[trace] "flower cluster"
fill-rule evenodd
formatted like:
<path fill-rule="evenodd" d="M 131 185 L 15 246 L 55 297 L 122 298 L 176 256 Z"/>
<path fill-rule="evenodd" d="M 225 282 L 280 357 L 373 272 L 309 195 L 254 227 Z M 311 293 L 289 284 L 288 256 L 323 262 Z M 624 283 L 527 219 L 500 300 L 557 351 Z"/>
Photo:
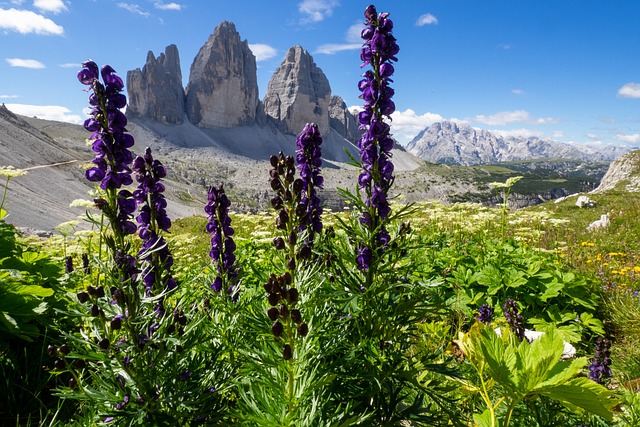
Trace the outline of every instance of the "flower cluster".
<path fill-rule="evenodd" d="M 285 334 L 285 329 L 290 330 L 292 321 L 297 327 L 297 332 L 300 337 L 305 337 L 308 333 L 308 325 L 302 321 L 301 311 L 295 307 L 299 298 L 298 288 L 292 287 L 292 275 L 288 272 L 286 272 L 279 276 L 271 274 L 264 287 L 268 294 L 268 301 L 271 306 L 267 311 L 268 317 L 274 322 L 271 329 L 272 333 L 276 339 L 281 339 Z M 283 348 L 283 359 L 288 360 L 293 357 L 293 352 L 292 343 L 285 338 L 286 343 Z"/>
<path fill-rule="evenodd" d="M 168 216 L 166 210 L 167 203 L 163 193 L 165 189 L 161 179 L 166 177 L 166 170 L 160 161 L 153 159 L 150 148 L 146 148 L 144 156 L 137 156 L 133 163 L 133 167 L 138 185 L 137 189 L 133 192 L 133 197 L 139 207 L 139 213 L 136 219 L 139 225 L 138 230 L 143 245 L 137 257 L 143 260 L 142 275 L 147 296 L 151 295 L 154 284 L 161 283 L 168 289 L 173 289 L 176 285 L 175 281 L 169 272 L 173 264 L 173 258 L 163 237 L 159 235 L 160 231 L 168 232 L 171 225 L 171 221 Z M 163 272 L 167 272 L 166 277 L 162 278 Z"/>
<path fill-rule="evenodd" d="M 517 303 L 511 298 L 507 298 L 503 306 L 504 315 L 511 330 L 521 341 L 525 338 L 525 334 L 524 321 L 522 315 L 518 311 Z"/>
<path fill-rule="evenodd" d="M 306 124 L 296 141 L 296 160 L 303 186 L 302 189 L 302 197 L 300 204 L 306 206 L 307 219 L 310 230 L 308 241 L 314 232 L 319 233 L 322 229 L 322 225 L 321 218 L 322 210 L 316 188 L 322 188 L 324 180 L 320 173 L 320 168 L 322 164 L 321 155 L 321 150 L 322 138 L 316 124 L 315 123 Z M 308 225 L 301 225 L 302 230 Z"/>
<path fill-rule="evenodd" d="M 92 182 L 99 182 L 100 189 L 108 191 L 109 200 L 96 199 L 96 205 L 102 210 L 112 223 L 115 231 L 121 235 L 134 234 L 136 230 L 135 224 L 130 220 L 135 210 L 135 203 L 132 199 L 132 194 L 127 190 L 121 190 L 117 192 L 117 198 L 114 202 L 114 195 L 117 190 L 132 183 L 130 164 L 133 159 L 133 153 L 129 150 L 134 144 L 134 139 L 126 130 L 127 119 L 120 109 L 126 107 L 126 97 L 121 93 L 124 87 L 122 80 L 111 66 L 105 64 L 99 72 L 96 62 L 88 61 L 82 64 L 83 68 L 78 74 L 78 78 L 81 83 L 90 87 L 93 92 L 89 98 L 91 109 L 90 113 L 91 117 L 84 122 L 84 128 L 91 132 L 92 149 L 96 154 L 92 162 L 95 166 L 88 169 L 85 173 L 86 178 Z M 101 75 L 104 84 L 99 81 Z"/>
<path fill-rule="evenodd" d="M 100 186 L 103 190 L 120 188 L 132 184 L 131 171 L 129 166 L 133 159 L 133 155 L 129 150 L 134 144 L 133 137 L 126 132 L 127 119 L 120 109 L 126 107 L 126 97 L 121 92 L 124 87 L 123 81 L 109 65 L 105 65 L 100 72 L 104 84 L 99 81 L 98 67 L 94 61 L 88 61 L 82 64 L 83 68 L 78 74 L 78 78 L 81 83 L 91 87 L 93 92 L 89 99 L 91 107 L 90 118 L 84 122 L 84 128 L 93 133 L 90 139 L 94 141 L 92 147 L 97 156 L 92 161 L 96 166 L 86 170 L 86 176 L 89 181 L 100 182 Z"/>
<path fill-rule="evenodd" d="M 365 13 L 367 27 L 363 30 L 361 35 L 364 40 L 361 55 L 363 66 L 371 65 L 372 69 L 365 72 L 358 86 L 361 93 L 360 98 L 364 100 L 364 106 L 358 117 L 360 127 L 364 132 L 359 144 L 362 167 L 358 180 L 359 188 L 366 193 L 365 203 L 371 210 L 363 216 L 362 221 L 370 226 L 376 215 L 385 220 L 391 211 L 387 197 L 388 191 L 393 182 L 394 166 L 390 159 L 394 141 L 390 135 L 390 126 L 384 121 L 384 117 L 390 118 L 395 109 L 395 105 L 391 99 L 395 91 L 389 86 L 394 70 L 391 61 L 397 61 L 396 54 L 400 50 L 392 33 L 393 23 L 386 12 L 378 15 L 374 6 L 368 6 Z"/>
<path fill-rule="evenodd" d="M 219 292 L 226 286 L 228 295 L 235 301 L 238 298 L 237 285 L 238 268 L 235 263 L 236 259 L 235 254 L 236 245 L 232 237 L 234 233 L 229 215 L 229 208 L 231 204 L 224 190 L 223 185 L 219 187 L 211 186 L 208 192 L 208 202 L 204 209 L 208 216 L 208 222 L 206 226 L 206 231 L 211 235 L 211 242 L 210 257 L 216 265 L 218 274 L 211 286 L 214 291 Z"/>
<path fill-rule="evenodd" d="M 610 354 L 611 340 L 604 338 L 598 338 L 594 357 L 593 361 L 589 368 L 589 378 L 597 383 L 602 384 L 606 378 L 610 378 L 612 376 L 612 372 L 610 368 L 611 362 Z"/>
<path fill-rule="evenodd" d="M 305 196 L 303 179 L 295 177 L 294 160 L 292 156 L 285 156 L 281 151 L 278 156 L 272 154 L 270 161 L 272 168 L 270 172 L 270 186 L 277 193 L 271 200 L 271 205 L 278 213 L 276 220 L 276 229 L 285 232 L 286 240 L 282 237 L 275 237 L 274 246 L 279 250 L 288 250 L 289 257 L 287 263 L 288 270 L 294 271 L 298 260 L 310 259 L 312 252 L 309 240 L 298 246 L 298 232 L 313 224 L 310 215 L 310 209 L 309 199 Z M 320 211 L 314 209 L 312 213 L 317 214 L 316 225 L 321 227 L 320 216 Z M 315 181 L 321 183 L 321 178 Z"/>
<path fill-rule="evenodd" d="M 483 304 L 479 307 L 477 320 L 485 324 L 489 324 L 491 323 L 494 310 L 493 307 L 487 304 Z"/>

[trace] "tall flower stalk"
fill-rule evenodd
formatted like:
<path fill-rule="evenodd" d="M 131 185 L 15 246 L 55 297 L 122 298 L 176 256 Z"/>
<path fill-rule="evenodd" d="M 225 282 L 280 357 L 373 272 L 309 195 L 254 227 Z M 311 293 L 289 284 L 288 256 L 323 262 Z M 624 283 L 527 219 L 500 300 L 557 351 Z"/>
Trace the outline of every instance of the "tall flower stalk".
<path fill-rule="evenodd" d="M 237 281 L 239 268 L 236 264 L 236 258 L 235 253 L 236 245 L 233 239 L 234 230 L 231 226 L 231 220 L 229 216 L 229 208 L 231 204 L 222 185 L 219 187 L 211 186 L 208 191 L 208 202 L 204 209 L 208 216 L 208 221 L 206 226 L 206 230 L 210 235 L 211 239 L 210 244 L 210 257 L 215 266 L 217 273 L 216 277 L 211 285 L 211 289 L 217 292 L 225 289 L 229 297 L 235 302 L 238 297 Z"/>
<path fill-rule="evenodd" d="M 360 33 L 364 41 L 360 56 L 364 67 L 370 65 L 371 69 L 366 71 L 358 85 L 361 92 L 360 98 L 364 100 L 363 110 L 359 113 L 358 118 L 363 135 L 358 143 L 361 162 L 361 168 L 358 180 L 359 191 L 364 199 L 364 207 L 359 221 L 369 230 L 369 238 L 359 246 L 356 259 L 357 268 L 368 273 L 365 288 L 371 283 L 373 273 L 371 265 L 378 252 L 389 243 L 390 237 L 384 223 L 389 217 L 391 210 L 388 198 L 388 192 L 394 181 L 394 167 L 391 160 L 394 141 L 391 137 L 388 121 L 395 110 L 395 104 L 391 99 L 395 91 L 389 86 L 394 70 L 392 63 L 398 60 L 395 55 L 400 51 L 392 32 L 393 24 L 387 12 L 378 14 L 374 6 L 368 6 L 364 13 L 367 27 Z"/>

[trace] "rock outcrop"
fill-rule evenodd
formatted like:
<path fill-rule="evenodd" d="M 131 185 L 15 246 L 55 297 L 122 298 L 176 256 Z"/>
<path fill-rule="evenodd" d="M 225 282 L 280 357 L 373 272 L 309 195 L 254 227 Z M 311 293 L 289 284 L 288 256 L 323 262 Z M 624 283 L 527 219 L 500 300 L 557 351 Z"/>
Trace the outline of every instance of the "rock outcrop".
<path fill-rule="evenodd" d="M 147 118 L 158 122 L 170 124 L 178 124 L 184 122 L 184 92 L 182 84 L 182 78 L 178 48 L 174 45 L 170 45 L 156 58 L 150 50 L 147 55 L 146 63 L 143 68 L 127 71 L 127 90 L 129 98 L 129 103 L 127 109 L 127 115 L 131 117 L 138 117 Z"/>
<path fill-rule="evenodd" d="M 296 135 L 301 131 L 306 123 L 313 122 L 318 125 L 320 132 L 324 135 L 330 131 L 329 118 L 329 107 L 331 100 L 331 89 L 328 80 L 323 72 L 314 62 L 310 54 L 299 45 L 289 49 L 284 60 L 274 73 L 268 85 L 264 100 L 264 110 L 267 115 L 276 121 L 284 132 Z"/>
<path fill-rule="evenodd" d="M 194 59 L 190 69 L 189 82 L 186 91 L 186 111 L 189 121 L 196 126 L 206 128 L 228 128 L 255 123 L 258 98 L 257 71 L 256 60 L 246 40 L 242 41 L 233 23 L 223 21 L 216 28 Z"/>
<path fill-rule="evenodd" d="M 360 138 L 362 134 L 359 130 L 359 125 L 357 117 L 349 111 L 345 102 L 340 96 L 331 96 L 329 107 L 329 124 L 331 128 L 346 139 L 354 143 Z"/>
<path fill-rule="evenodd" d="M 615 189 L 633 192 L 640 192 L 640 149 L 626 154 L 610 164 L 609 168 L 598 186 L 592 193 L 600 193 Z"/>

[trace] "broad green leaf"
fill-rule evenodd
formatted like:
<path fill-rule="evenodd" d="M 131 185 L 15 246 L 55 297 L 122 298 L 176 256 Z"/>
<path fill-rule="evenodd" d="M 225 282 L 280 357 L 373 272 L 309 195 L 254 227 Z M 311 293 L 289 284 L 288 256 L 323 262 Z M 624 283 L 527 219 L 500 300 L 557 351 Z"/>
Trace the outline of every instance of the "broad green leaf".
<path fill-rule="evenodd" d="M 491 414 L 489 410 L 487 409 L 481 414 L 473 414 L 473 419 L 475 423 L 478 427 L 492 427 L 492 423 Z"/>
<path fill-rule="evenodd" d="M 528 280 L 525 276 L 524 272 L 514 269 L 509 269 L 505 275 L 504 282 L 507 287 L 516 288 L 527 284 Z"/>
<path fill-rule="evenodd" d="M 603 327 L 602 321 L 594 317 L 591 313 L 583 312 L 580 316 L 580 321 L 583 325 L 587 327 L 597 334 L 601 335 L 605 334 Z"/>
<path fill-rule="evenodd" d="M 543 294 L 538 297 L 542 300 L 546 302 L 549 298 L 553 298 L 558 296 L 564 287 L 564 283 L 558 281 L 555 279 L 549 283 L 546 283 L 546 288 Z"/>
<path fill-rule="evenodd" d="M 604 418 L 611 422 L 613 418 L 613 409 L 619 402 L 612 398 L 613 393 L 603 386 L 583 377 L 573 379 L 563 384 L 544 388 L 538 391 L 541 394 L 558 401 L 571 409 L 581 408 L 591 413 Z"/>

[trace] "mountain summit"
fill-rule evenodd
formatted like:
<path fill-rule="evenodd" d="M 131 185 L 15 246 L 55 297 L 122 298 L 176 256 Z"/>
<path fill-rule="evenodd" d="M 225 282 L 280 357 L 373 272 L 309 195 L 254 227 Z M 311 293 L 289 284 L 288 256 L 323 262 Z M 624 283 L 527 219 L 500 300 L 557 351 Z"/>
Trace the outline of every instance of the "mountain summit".
<path fill-rule="evenodd" d="M 502 137 L 485 130 L 477 129 L 467 125 L 444 121 L 433 124 L 421 131 L 406 147 L 409 152 L 421 158 L 434 163 L 465 165 L 471 165 L 543 158 L 560 158 L 596 162 L 608 162 L 629 151 L 627 147 L 615 146 L 572 145 L 535 137 L 522 138 L 514 137 Z"/>

